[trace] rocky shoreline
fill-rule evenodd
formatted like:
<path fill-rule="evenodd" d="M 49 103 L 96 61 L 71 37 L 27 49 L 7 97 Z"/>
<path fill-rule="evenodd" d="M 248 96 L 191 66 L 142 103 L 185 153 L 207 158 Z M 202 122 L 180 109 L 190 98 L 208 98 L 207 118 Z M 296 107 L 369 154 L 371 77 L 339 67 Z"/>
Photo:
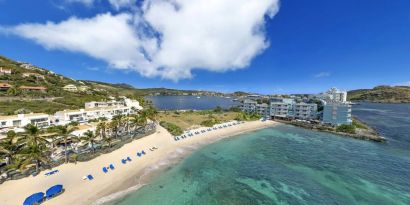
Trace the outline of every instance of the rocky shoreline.
<path fill-rule="evenodd" d="M 316 123 L 310 123 L 298 121 L 294 121 L 280 120 L 275 119 L 275 121 L 299 127 L 316 131 L 323 132 L 331 133 L 337 135 L 348 137 L 361 140 L 365 140 L 377 142 L 386 142 L 387 140 L 383 137 L 375 130 L 361 121 L 358 121 L 367 127 L 365 129 L 361 128 L 356 128 L 356 133 L 352 133 L 340 132 L 336 131 L 335 127 L 320 124 Z"/>

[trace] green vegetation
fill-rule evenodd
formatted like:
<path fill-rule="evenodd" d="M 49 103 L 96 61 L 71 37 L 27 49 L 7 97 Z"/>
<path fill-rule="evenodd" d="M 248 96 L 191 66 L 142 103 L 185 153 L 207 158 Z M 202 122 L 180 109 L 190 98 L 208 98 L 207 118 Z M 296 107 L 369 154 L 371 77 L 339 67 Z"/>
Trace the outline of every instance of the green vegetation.
<path fill-rule="evenodd" d="M 353 120 L 352 125 L 356 128 L 361 129 L 365 129 L 365 130 L 369 129 L 368 126 L 357 119 L 355 118 L 353 118 Z"/>
<path fill-rule="evenodd" d="M 215 125 L 216 124 L 220 124 L 221 122 L 222 121 L 218 119 L 212 116 L 211 118 L 210 116 L 210 119 L 205 120 L 201 122 L 201 125 L 207 127 L 211 127 Z"/>
<path fill-rule="evenodd" d="M 183 132 L 182 128 L 172 123 L 164 121 L 162 121 L 161 120 L 160 125 L 163 127 L 169 131 L 167 132 L 169 132 L 174 136 L 181 135 Z"/>
<path fill-rule="evenodd" d="M 21 114 L 33 112 L 42 113 L 53 114 L 58 111 L 66 109 L 68 109 L 77 108 L 68 105 L 42 100 L 32 101 L 28 101 L 15 100 L 11 101 L 0 101 L 0 115 L 8 115 Z"/>
<path fill-rule="evenodd" d="M 341 132 L 346 133 L 355 134 L 356 132 L 356 127 L 353 125 L 341 125 L 337 127 L 336 130 L 337 132 Z"/>
<path fill-rule="evenodd" d="M 348 92 L 348 100 L 355 101 L 367 101 L 371 102 L 392 103 L 409 103 L 410 101 L 410 86 L 378 86 L 372 89 L 367 89 L 353 90 Z"/>
<path fill-rule="evenodd" d="M 242 121 L 251 121 L 260 119 L 262 117 L 258 114 L 256 113 L 251 113 L 251 114 L 243 112 L 240 112 L 235 119 L 235 120 Z"/>
<path fill-rule="evenodd" d="M 225 122 L 233 120 L 238 116 L 239 112 L 225 111 L 221 111 L 218 109 L 213 110 L 193 111 L 178 112 L 176 111 L 163 111 L 158 113 L 158 117 L 159 121 L 163 121 L 172 123 L 185 130 L 201 126 L 210 126 L 211 124 Z"/>

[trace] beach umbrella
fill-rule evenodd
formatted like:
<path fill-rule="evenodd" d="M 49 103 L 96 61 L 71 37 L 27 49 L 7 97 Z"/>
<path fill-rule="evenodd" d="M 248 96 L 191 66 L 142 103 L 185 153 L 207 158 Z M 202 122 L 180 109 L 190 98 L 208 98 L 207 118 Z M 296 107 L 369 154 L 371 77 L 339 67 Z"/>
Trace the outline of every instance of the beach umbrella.
<path fill-rule="evenodd" d="M 23 204 L 24 205 L 35 205 L 39 204 L 43 201 L 44 197 L 44 193 L 43 192 L 39 192 L 37 193 L 30 195 L 32 196 L 27 197 Z"/>
<path fill-rule="evenodd" d="M 51 187 L 46 191 L 46 195 L 47 199 L 49 199 L 59 194 L 63 191 L 63 185 L 56 185 Z"/>

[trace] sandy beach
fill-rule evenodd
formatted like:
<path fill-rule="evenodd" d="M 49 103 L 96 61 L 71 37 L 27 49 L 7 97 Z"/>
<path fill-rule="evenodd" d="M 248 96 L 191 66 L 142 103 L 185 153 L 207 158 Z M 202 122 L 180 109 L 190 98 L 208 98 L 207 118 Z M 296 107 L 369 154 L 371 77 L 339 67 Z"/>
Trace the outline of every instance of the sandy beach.
<path fill-rule="evenodd" d="M 253 121 L 234 126 L 207 132 L 179 141 L 174 141 L 173 137 L 163 128 L 158 126 L 156 133 L 134 141 L 111 153 L 100 156 L 88 162 L 80 162 L 76 164 L 71 163 L 62 165 L 53 169 L 59 170 L 59 172 L 51 176 L 43 175 L 51 170 L 44 171 L 35 177 L 32 176 L 18 180 L 12 180 L 0 185 L 0 204 L 11 205 L 18 205 L 22 204 L 25 198 L 33 193 L 40 192 L 44 192 L 50 187 L 57 184 L 64 184 L 65 192 L 56 198 L 46 201 L 42 204 L 50 205 L 54 204 L 59 205 L 72 205 L 70 204 L 83 205 L 98 204 L 97 200 L 139 183 L 141 176 L 146 168 L 150 167 L 154 167 L 163 160 L 167 158 L 181 148 L 208 144 L 222 138 L 275 125 L 277 123 L 270 121 Z M 115 167 L 115 170 L 111 170 L 107 173 L 103 173 L 102 168 L 107 166 L 112 163 Z M 84 180 L 82 178 L 89 174 L 93 175 L 94 181 Z M 120 160 L 129 157 L 133 160 L 123 165 Z M 142 150 L 144 150 L 147 154 L 141 157 L 137 157 L 136 153 Z M 150 152 L 150 147 L 155 147 L 159 148 Z"/>

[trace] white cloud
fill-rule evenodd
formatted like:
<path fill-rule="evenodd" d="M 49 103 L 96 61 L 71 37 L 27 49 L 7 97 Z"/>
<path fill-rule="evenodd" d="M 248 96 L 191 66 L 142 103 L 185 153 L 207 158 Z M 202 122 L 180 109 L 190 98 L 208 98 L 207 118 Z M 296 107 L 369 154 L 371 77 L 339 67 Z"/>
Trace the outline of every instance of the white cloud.
<path fill-rule="evenodd" d="M 89 6 L 93 5 L 94 1 L 95 0 L 66 0 L 66 2 L 71 3 L 81 3 L 87 6 Z"/>
<path fill-rule="evenodd" d="M 393 84 L 393 86 L 410 86 L 410 81 L 406 81 L 408 82 L 401 82 Z"/>
<path fill-rule="evenodd" d="M 121 8 L 131 7 L 136 6 L 136 4 L 137 0 L 108 0 L 111 5 L 117 10 L 119 10 Z"/>
<path fill-rule="evenodd" d="M 279 7 L 279 0 L 259 0 L 255 1 L 241 0 L 146 0 L 141 8 L 134 13 L 121 13 L 117 15 L 108 14 L 101 14 L 89 19 L 82 19 L 74 17 L 62 22 L 56 23 L 48 22 L 44 24 L 23 24 L 8 28 L 9 32 L 32 40 L 48 49 L 80 52 L 105 61 L 115 68 L 135 70 L 144 76 L 152 77 L 159 76 L 163 78 L 175 80 L 193 77 L 191 72 L 194 68 L 220 72 L 244 68 L 248 66 L 253 58 L 269 46 L 264 28 L 267 18 L 273 18 Z M 134 0 L 116 0 L 117 9 Z M 70 0 L 74 1 L 93 1 L 91 0 Z"/>
<path fill-rule="evenodd" d="M 332 74 L 329 72 L 321 72 L 314 75 L 315 78 L 321 78 L 328 77 Z"/>
<path fill-rule="evenodd" d="M 111 5 L 111 6 L 117 10 L 118 10 L 121 8 L 127 8 L 136 6 L 136 4 L 137 0 L 105 0 L 108 1 Z M 89 7 L 93 5 L 95 2 L 100 1 L 106 1 L 104 0 L 65 0 L 66 3 L 81 3 Z"/>

